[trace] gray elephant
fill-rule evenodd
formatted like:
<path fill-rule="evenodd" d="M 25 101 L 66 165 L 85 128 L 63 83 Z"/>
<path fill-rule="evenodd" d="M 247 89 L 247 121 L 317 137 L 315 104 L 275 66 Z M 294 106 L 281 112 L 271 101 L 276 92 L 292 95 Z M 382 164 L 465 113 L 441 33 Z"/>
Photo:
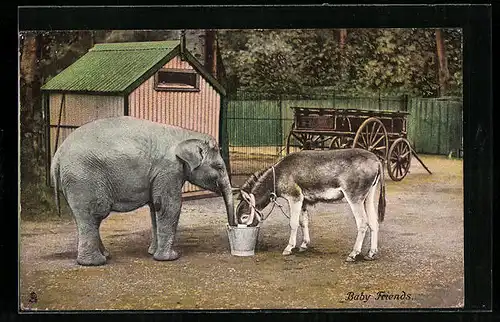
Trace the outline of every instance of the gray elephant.
<path fill-rule="evenodd" d="M 175 260 L 181 255 L 172 248 L 181 210 L 181 197 L 183 184 L 187 181 L 208 190 L 222 194 L 225 201 L 229 225 L 235 225 L 232 192 L 228 174 L 216 142 L 211 136 L 177 127 L 165 125 L 131 117 L 125 116 L 102 119 L 85 124 L 74 131 L 61 145 L 54 155 L 51 166 L 51 175 L 55 190 L 55 198 L 59 213 L 59 189 L 62 191 L 74 216 L 78 231 L 78 251 L 77 262 L 81 265 L 103 265 L 109 255 L 100 238 L 99 229 L 101 222 L 112 212 L 129 212 L 146 205 L 150 207 L 152 226 L 152 240 L 148 251 L 157 260 Z"/>

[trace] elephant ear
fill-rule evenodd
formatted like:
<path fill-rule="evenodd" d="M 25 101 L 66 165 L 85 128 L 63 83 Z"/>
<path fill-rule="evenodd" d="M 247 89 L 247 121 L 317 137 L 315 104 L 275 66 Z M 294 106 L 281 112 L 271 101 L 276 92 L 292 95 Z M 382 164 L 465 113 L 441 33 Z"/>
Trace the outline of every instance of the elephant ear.
<path fill-rule="evenodd" d="M 191 172 L 200 166 L 204 158 L 206 149 L 206 143 L 200 140 L 196 139 L 190 139 L 182 142 L 176 147 L 175 152 L 176 156 L 189 166 Z"/>

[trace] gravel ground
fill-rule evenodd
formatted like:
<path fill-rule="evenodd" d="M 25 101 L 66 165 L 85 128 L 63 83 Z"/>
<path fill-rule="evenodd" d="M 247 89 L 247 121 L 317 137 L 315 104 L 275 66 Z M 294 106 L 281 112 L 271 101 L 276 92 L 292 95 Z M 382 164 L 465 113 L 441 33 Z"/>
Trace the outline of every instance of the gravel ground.
<path fill-rule="evenodd" d="M 84 267 L 76 265 L 76 227 L 72 220 L 67 218 L 44 221 L 22 221 L 20 244 L 20 306 L 25 310 L 126 310 L 321 308 L 400 308 L 463 307 L 463 206 L 462 161 L 433 156 L 423 156 L 424 163 L 434 172 L 430 176 L 414 158 L 410 174 L 400 182 L 387 181 L 387 205 L 385 221 L 381 223 L 379 237 L 379 258 L 375 261 L 343 262 L 355 242 L 356 228 L 348 203 L 319 204 L 310 211 L 311 248 L 306 253 L 295 253 L 286 257 L 281 255 L 290 235 L 287 220 L 277 209 L 261 227 L 255 257 L 231 257 L 225 227 L 226 217 L 222 197 L 188 201 L 183 204 L 176 244 L 183 256 L 174 262 L 157 262 L 147 252 L 150 239 L 150 220 L 147 207 L 130 214 L 113 214 L 101 226 L 102 239 L 112 257 L 104 267 Z M 28 302 L 32 291 L 37 295 L 37 303 Z M 369 232 L 362 250 L 366 252 Z"/>

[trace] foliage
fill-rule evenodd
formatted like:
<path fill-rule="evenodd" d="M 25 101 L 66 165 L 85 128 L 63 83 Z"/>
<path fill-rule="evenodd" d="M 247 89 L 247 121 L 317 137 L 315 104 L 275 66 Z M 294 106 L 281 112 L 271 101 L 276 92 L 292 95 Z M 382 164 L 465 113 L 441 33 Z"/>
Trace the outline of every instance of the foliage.
<path fill-rule="evenodd" d="M 234 87 L 241 89 L 275 92 L 303 92 L 315 88 L 327 89 L 345 94 L 360 95 L 378 94 L 380 91 L 383 95 L 410 94 L 424 97 L 437 95 L 438 83 L 435 31 L 431 29 L 406 28 L 408 29 L 348 29 L 345 46 L 341 48 L 336 30 L 294 30 L 219 30 L 218 35 L 221 49 L 228 75 L 237 83 Z M 461 29 L 443 29 L 451 79 L 449 95 L 461 95 L 462 81 L 462 48 Z"/>

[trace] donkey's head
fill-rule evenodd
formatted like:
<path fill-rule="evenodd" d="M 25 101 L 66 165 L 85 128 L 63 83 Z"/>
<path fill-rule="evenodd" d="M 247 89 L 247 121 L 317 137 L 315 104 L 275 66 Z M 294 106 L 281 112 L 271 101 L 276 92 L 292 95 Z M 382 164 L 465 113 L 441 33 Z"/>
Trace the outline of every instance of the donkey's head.
<path fill-rule="evenodd" d="M 259 214 L 256 215 L 255 206 L 255 197 L 252 193 L 248 193 L 244 190 L 240 190 L 240 196 L 237 198 L 240 199 L 236 209 L 236 216 L 235 220 L 237 224 L 243 224 L 249 226 L 257 226 L 259 222 Z"/>

